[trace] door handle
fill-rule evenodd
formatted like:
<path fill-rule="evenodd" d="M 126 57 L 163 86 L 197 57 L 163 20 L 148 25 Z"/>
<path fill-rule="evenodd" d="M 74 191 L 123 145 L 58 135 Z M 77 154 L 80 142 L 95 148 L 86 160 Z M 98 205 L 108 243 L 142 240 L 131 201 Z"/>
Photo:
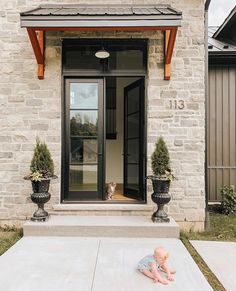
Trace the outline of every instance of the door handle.
<path fill-rule="evenodd" d="M 102 156 L 104 154 L 101 153 L 97 153 L 98 156 Z"/>

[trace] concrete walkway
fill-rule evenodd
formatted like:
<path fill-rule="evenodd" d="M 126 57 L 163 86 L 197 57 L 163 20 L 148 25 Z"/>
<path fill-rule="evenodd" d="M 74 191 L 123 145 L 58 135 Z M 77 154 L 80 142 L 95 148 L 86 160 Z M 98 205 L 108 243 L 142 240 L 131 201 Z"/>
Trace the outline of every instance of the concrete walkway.
<path fill-rule="evenodd" d="M 24 237 L 5 253 L 0 258 L 0 290 L 5 291 L 104 291 L 143 291 L 148 290 L 203 291 L 213 290 L 212 289 L 179 239 L 128 238 L 92 238 L 70 237 Z M 156 246 L 163 246 L 171 253 L 170 263 L 177 271 L 174 282 L 170 282 L 168 286 L 164 286 L 159 284 L 155 284 L 150 280 L 136 270 L 137 262 L 145 255 L 151 253 Z"/>
<path fill-rule="evenodd" d="M 228 242 L 206 241 L 191 241 L 192 244 L 211 270 L 216 276 L 221 283 L 227 291 L 236 291 L 236 242 Z"/>

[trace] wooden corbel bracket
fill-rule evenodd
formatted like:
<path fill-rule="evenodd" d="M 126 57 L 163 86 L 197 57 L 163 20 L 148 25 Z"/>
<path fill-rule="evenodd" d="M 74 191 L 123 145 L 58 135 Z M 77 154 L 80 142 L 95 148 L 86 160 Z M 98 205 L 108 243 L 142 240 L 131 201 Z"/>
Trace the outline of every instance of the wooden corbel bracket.
<path fill-rule="evenodd" d="M 38 79 L 44 79 L 44 67 L 45 63 L 44 54 L 44 31 L 41 30 L 36 33 L 36 31 L 35 30 L 31 28 L 27 28 L 27 30 L 31 43 L 35 56 L 37 61 L 38 67 Z"/>
<path fill-rule="evenodd" d="M 164 33 L 164 52 L 165 56 L 164 71 L 164 80 L 170 80 L 171 70 L 171 60 L 173 52 L 175 42 L 177 31 L 177 27 L 173 28 L 169 29 L 171 30 L 165 30 Z"/>
<path fill-rule="evenodd" d="M 37 33 L 35 28 L 27 28 L 27 30 L 33 49 L 37 61 L 38 67 L 38 78 L 40 79 L 44 79 L 44 68 L 45 64 L 44 49 L 44 35 L 45 31 L 43 30 L 38 30 Z M 169 27 L 167 28 L 169 29 L 165 28 L 164 33 L 164 52 L 165 56 L 164 69 L 164 80 L 170 80 L 171 68 L 171 60 L 175 41 L 177 32 L 177 27 Z"/>

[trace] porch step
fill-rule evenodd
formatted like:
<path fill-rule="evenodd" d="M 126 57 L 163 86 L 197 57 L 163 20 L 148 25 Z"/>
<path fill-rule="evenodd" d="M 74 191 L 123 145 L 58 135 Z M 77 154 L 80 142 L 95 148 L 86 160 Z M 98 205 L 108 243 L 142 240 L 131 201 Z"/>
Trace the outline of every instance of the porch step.
<path fill-rule="evenodd" d="M 179 238 L 179 226 L 171 217 L 169 223 L 153 223 L 150 217 L 144 216 L 67 216 L 55 215 L 45 222 L 35 222 L 29 221 L 24 224 L 23 228 L 24 236 L 67 236 L 90 237 L 135 237 L 158 238 Z"/>

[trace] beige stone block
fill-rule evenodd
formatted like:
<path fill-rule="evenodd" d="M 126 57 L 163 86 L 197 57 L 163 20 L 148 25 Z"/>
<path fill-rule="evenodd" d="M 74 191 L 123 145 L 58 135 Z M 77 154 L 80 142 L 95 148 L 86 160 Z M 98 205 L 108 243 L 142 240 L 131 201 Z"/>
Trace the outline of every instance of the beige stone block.
<path fill-rule="evenodd" d="M 48 124 L 37 122 L 39 123 L 36 123 L 31 125 L 31 129 L 34 130 L 47 131 L 49 127 L 49 125 Z"/>
<path fill-rule="evenodd" d="M 199 51 L 196 49 L 180 49 L 182 50 L 177 50 L 176 55 L 178 57 L 192 57 L 199 56 Z"/>
<path fill-rule="evenodd" d="M 6 18 L 6 12 L 4 11 L 0 11 L 0 17 L 4 18 L 5 16 Z"/>
<path fill-rule="evenodd" d="M 21 150 L 24 151 L 33 152 L 35 145 L 36 144 L 22 144 L 21 146 Z"/>
<path fill-rule="evenodd" d="M 42 106 L 43 104 L 42 100 L 34 98 L 32 98 L 27 100 L 26 101 L 26 106 Z"/>
<path fill-rule="evenodd" d="M 191 208 L 193 209 L 187 209 L 187 208 L 183 210 L 187 221 L 200 221 L 204 220 L 205 216 L 205 209 L 195 209 Z"/>
<path fill-rule="evenodd" d="M 0 152 L 0 159 L 4 159 L 5 158 L 9 159 L 13 157 L 13 153 L 11 152 Z"/>
<path fill-rule="evenodd" d="M 49 46 L 51 47 L 47 47 L 45 51 L 46 56 L 47 60 L 49 58 L 56 58 L 58 55 L 57 49 L 55 47 Z"/>
<path fill-rule="evenodd" d="M 174 145 L 177 146 L 183 146 L 183 140 L 181 140 L 175 139 L 174 141 Z"/>
<path fill-rule="evenodd" d="M 204 170 L 203 165 L 199 164 L 200 163 L 196 164 L 191 164 L 184 162 L 182 163 L 181 164 L 181 172 L 191 174 L 189 175 L 193 175 L 193 173 L 198 173 L 203 175 L 204 174 Z"/>
<path fill-rule="evenodd" d="M 197 209 L 198 208 L 198 204 L 194 202 L 186 201 L 187 202 L 183 201 L 180 203 L 179 202 L 179 207 L 183 209 L 191 209 L 191 212 L 193 209 Z"/>
<path fill-rule="evenodd" d="M 198 126 L 198 120 L 196 119 L 189 119 L 186 118 L 182 119 L 180 124 L 181 124 L 182 127 L 191 127 Z"/>
<path fill-rule="evenodd" d="M 56 136 L 52 135 L 53 136 L 47 136 L 46 138 L 46 142 L 51 143 L 60 143 L 61 139 L 61 137 L 60 136 Z"/>
<path fill-rule="evenodd" d="M 199 232 L 204 231 L 204 221 L 199 222 L 199 221 L 188 222 L 186 221 L 177 221 L 178 225 L 179 225 L 181 230 L 186 231 L 192 231 Z"/>
<path fill-rule="evenodd" d="M 0 136 L 0 142 L 2 143 L 3 142 L 10 143 L 12 141 L 12 137 L 10 135 L 8 136 Z"/>
<path fill-rule="evenodd" d="M 191 136 L 194 138 L 200 139 L 204 139 L 205 133 L 205 129 L 204 127 L 202 128 L 193 128 L 191 131 Z"/>
<path fill-rule="evenodd" d="M 172 197 L 173 200 L 176 201 L 183 201 L 181 200 L 185 199 L 185 197 L 184 192 L 185 188 L 176 188 L 172 191 L 170 191 L 170 193 Z"/>
<path fill-rule="evenodd" d="M 170 189 L 173 190 L 171 189 L 181 188 L 185 188 L 186 186 L 186 180 L 182 178 L 183 179 L 177 178 L 171 182 L 171 184 Z"/>
<path fill-rule="evenodd" d="M 169 133 L 169 134 L 174 136 L 179 135 L 183 135 L 183 136 L 187 134 L 187 130 L 186 128 L 176 127 L 174 128 L 170 128 Z"/>
<path fill-rule="evenodd" d="M 6 164 L 5 162 L 4 167 L 5 168 L 1 170 L 6 171 L 18 171 L 19 167 L 19 165 L 15 163 L 10 164 Z"/>
<path fill-rule="evenodd" d="M 20 150 L 21 146 L 20 144 L 7 143 L 3 143 L 1 144 L 0 142 L 0 147 L 2 151 L 7 151 L 11 150 L 12 152 L 16 152 Z M 8 158 L 12 157 L 11 156 L 10 152 L 8 155 Z M 0 155 L 1 157 L 1 152 Z M 13 158 L 13 155 L 12 156 Z"/>
<path fill-rule="evenodd" d="M 191 142 L 191 144 L 187 143 L 184 144 L 184 149 L 187 151 L 202 152 L 204 151 L 204 144 L 203 142 L 199 142 L 195 141 L 195 143 Z"/>
<path fill-rule="evenodd" d="M 186 104 L 187 108 L 187 109 L 194 110 L 198 110 L 199 108 L 199 104 L 195 102 L 190 102 L 192 103 L 189 102 Z"/>
<path fill-rule="evenodd" d="M 16 95 L 14 96 L 8 96 L 8 102 L 24 102 L 25 100 L 24 96 L 22 95 Z"/>
<path fill-rule="evenodd" d="M 35 98 L 41 98 L 39 99 L 43 98 L 41 99 L 48 98 L 53 98 L 54 101 L 55 91 L 51 90 L 42 90 L 38 89 L 40 90 L 35 90 L 33 93 Z"/>
<path fill-rule="evenodd" d="M 179 223 L 180 221 L 184 221 L 185 219 L 185 217 L 183 213 L 179 213 L 179 210 L 178 213 L 170 212 L 169 211 L 169 215 L 171 215 L 175 220 L 179 225 Z"/>
<path fill-rule="evenodd" d="M 52 120 L 56 119 L 59 119 L 61 115 L 61 113 L 57 111 L 52 111 L 53 110 L 49 111 L 41 111 L 40 114 L 42 117 L 43 118 L 50 119 L 54 119 Z M 56 108 L 57 110 L 57 107 Z"/>

